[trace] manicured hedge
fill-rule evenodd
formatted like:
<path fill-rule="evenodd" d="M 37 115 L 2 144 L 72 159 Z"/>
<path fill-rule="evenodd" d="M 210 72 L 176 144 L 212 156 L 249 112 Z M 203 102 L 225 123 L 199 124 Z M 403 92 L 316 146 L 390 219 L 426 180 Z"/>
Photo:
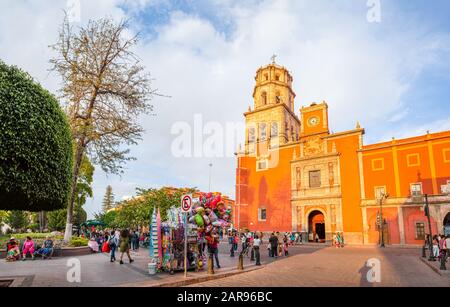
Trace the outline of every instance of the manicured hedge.
<path fill-rule="evenodd" d="M 72 139 L 68 122 L 55 97 L 37 83 L 26 73 L 14 66 L 8 66 L 0 60 L 0 209 L 6 210 L 49 211 L 67 207 L 72 173 Z"/>

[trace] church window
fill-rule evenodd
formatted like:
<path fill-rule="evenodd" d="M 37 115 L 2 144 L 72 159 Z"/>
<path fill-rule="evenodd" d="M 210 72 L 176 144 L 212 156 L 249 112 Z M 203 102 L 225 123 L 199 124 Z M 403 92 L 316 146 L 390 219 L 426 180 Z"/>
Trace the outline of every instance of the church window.
<path fill-rule="evenodd" d="M 279 91 L 277 91 L 275 96 L 276 102 L 277 103 L 281 103 L 282 100 L 281 95 Z"/>
<path fill-rule="evenodd" d="M 257 163 L 257 171 L 266 170 L 268 169 L 268 160 L 266 159 L 262 160 L 258 160 Z"/>
<path fill-rule="evenodd" d="M 384 197 L 385 194 L 386 196 L 386 187 L 384 186 L 378 186 L 380 187 L 375 187 L 375 196 L 377 200 L 378 200 Z"/>
<path fill-rule="evenodd" d="M 255 128 L 253 127 L 251 128 L 249 128 L 248 133 L 248 137 L 249 143 L 254 143 L 255 141 Z"/>
<path fill-rule="evenodd" d="M 420 183 L 412 183 L 411 186 L 411 196 L 414 197 L 420 197 L 422 194 L 422 184 Z"/>
<path fill-rule="evenodd" d="M 309 184 L 310 188 L 316 188 L 321 187 L 321 174 L 320 170 L 309 171 Z"/>
<path fill-rule="evenodd" d="M 418 240 L 424 240 L 425 238 L 425 223 L 423 222 L 416 222 L 415 225 L 415 239 Z"/>
<path fill-rule="evenodd" d="M 265 73 L 264 77 L 265 81 L 268 81 L 269 78 L 267 73 L 266 75 Z"/>
<path fill-rule="evenodd" d="M 278 124 L 277 122 L 273 122 L 271 125 L 271 137 L 277 137 L 278 135 Z"/>
<path fill-rule="evenodd" d="M 261 101 L 262 105 L 266 105 L 267 103 L 267 94 L 266 92 L 262 92 L 261 97 Z"/>
<path fill-rule="evenodd" d="M 261 221 L 266 221 L 267 215 L 267 209 L 265 208 L 258 208 L 258 220 Z"/>
<path fill-rule="evenodd" d="M 261 123 L 260 126 L 260 141 L 265 141 L 267 137 L 266 124 L 267 123 Z"/>
<path fill-rule="evenodd" d="M 280 81 L 280 76 L 278 73 L 276 76 L 276 81 Z"/>

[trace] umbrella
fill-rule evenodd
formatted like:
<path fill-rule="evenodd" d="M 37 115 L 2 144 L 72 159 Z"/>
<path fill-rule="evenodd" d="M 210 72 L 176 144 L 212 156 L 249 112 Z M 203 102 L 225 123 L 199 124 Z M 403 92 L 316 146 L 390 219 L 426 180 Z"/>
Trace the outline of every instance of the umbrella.
<path fill-rule="evenodd" d="M 106 224 L 104 222 L 96 220 L 89 220 L 81 224 L 81 226 L 105 226 Z"/>

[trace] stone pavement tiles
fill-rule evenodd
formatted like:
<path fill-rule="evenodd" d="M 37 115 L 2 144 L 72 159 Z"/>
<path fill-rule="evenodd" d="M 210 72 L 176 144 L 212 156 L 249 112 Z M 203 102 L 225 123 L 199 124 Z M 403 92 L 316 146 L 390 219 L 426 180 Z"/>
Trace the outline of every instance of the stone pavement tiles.
<path fill-rule="evenodd" d="M 330 247 L 322 249 L 316 249 L 309 247 L 298 247 L 303 251 L 299 254 L 273 262 L 260 270 L 194 285 L 195 286 L 231 286 L 251 286 L 255 287 L 274 286 L 358 286 L 368 287 L 391 286 L 413 286 L 450 287 L 450 278 L 439 275 L 427 266 L 422 263 L 418 257 L 420 250 L 416 249 L 384 248 L 386 249 L 346 247 L 342 249 Z M 367 281 L 366 275 L 369 269 L 366 265 L 366 261 L 372 258 L 380 259 L 381 268 L 381 283 L 371 283 Z"/>

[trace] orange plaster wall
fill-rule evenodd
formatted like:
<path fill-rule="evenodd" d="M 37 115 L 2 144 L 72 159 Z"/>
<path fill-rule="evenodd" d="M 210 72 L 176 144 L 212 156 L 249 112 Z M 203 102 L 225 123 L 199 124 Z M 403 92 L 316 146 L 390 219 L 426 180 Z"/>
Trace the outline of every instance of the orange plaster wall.
<path fill-rule="evenodd" d="M 421 245 L 424 243 L 423 240 L 416 240 L 415 235 L 415 224 L 418 222 L 425 222 L 425 233 L 429 233 L 429 228 L 427 218 L 424 214 L 424 211 L 419 208 L 421 207 L 415 207 L 411 208 L 403 208 L 403 212 L 405 232 L 405 244 L 414 244 Z M 435 220 L 431 217 L 431 223 L 433 235 L 437 233 L 437 225 Z"/>
<path fill-rule="evenodd" d="M 340 169 L 341 181 L 342 203 L 343 227 L 345 232 L 362 232 L 362 216 L 360 206 L 361 194 L 360 187 L 359 164 L 357 151 L 359 147 L 359 135 L 351 135 L 349 136 L 333 139 L 328 142 L 329 146 L 335 141 L 336 149 L 340 154 Z"/>
<path fill-rule="evenodd" d="M 412 183 L 422 183 L 423 193 L 433 194 L 432 177 L 430 163 L 427 144 L 421 143 L 413 147 L 411 146 L 403 146 L 408 148 L 403 150 L 401 146 L 398 150 L 398 159 L 400 180 L 400 184 L 401 196 L 410 196 L 411 192 L 411 187 L 410 189 Z M 419 154 L 420 165 L 416 166 L 408 166 L 408 155 L 416 155 Z"/>
<path fill-rule="evenodd" d="M 433 147 L 434 158 L 436 169 L 436 178 L 439 191 L 441 186 L 441 185 L 445 185 L 450 178 L 450 132 L 449 137 L 445 142 L 441 143 L 442 141 L 438 143 L 438 141 L 434 142 Z M 446 154 L 447 162 L 444 158 L 444 150 L 447 150 Z"/>
<path fill-rule="evenodd" d="M 387 222 L 387 226 L 389 230 L 389 238 L 385 238 L 385 244 L 400 244 L 400 238 L 398 220 L 398 213 L 397 208 L 383 208 L 383 217 Z M 367 208 L 367 216 L 369 228 L 368 235 L 369 239 L 369 243 L 374 244 L 378 244 L 380 235 L 377 229 L 376 224 L 377 213 L 379 212 L 379 208 Z"/>
<path fill-rule="evenodd" d="M 368 152 L 371 154 L 363 153 L 363 161 L 364 181 L 366 197 L 368 199 L 375 199 L 375 187 L 380 186 L 386 186 L 386 192 L 390 194 L 395 196 L 396 190 L 394 171 L 393 157 L 391 151 L 386 152 L 386 149 L 381 149 Z M 372 160 L 375 159 L 380 159 L 380 158 L 384 159 L 384 170 L 372 170 Z"/>
<path fill-rule="evenodd" d="M 241 167 L 246 169 L 246 177 L 242 182 L 246 182 L 247 186 L 242 188 L 241 203 L 248 206 L 241 206 L 240 228 L 246 227 L 254 231 L 292 231 L 292 213 L 290 201 L 291 197 L 290 166 L 290 161 L 292 160 L 293 148 L 281 148 L 278 152 L 278 166 L 262 171 L 256 171 L 256 157 L 241 157 Z M 258 221 L 258 208 L 266 207 L 267 217 L 266 221 Z"/>

